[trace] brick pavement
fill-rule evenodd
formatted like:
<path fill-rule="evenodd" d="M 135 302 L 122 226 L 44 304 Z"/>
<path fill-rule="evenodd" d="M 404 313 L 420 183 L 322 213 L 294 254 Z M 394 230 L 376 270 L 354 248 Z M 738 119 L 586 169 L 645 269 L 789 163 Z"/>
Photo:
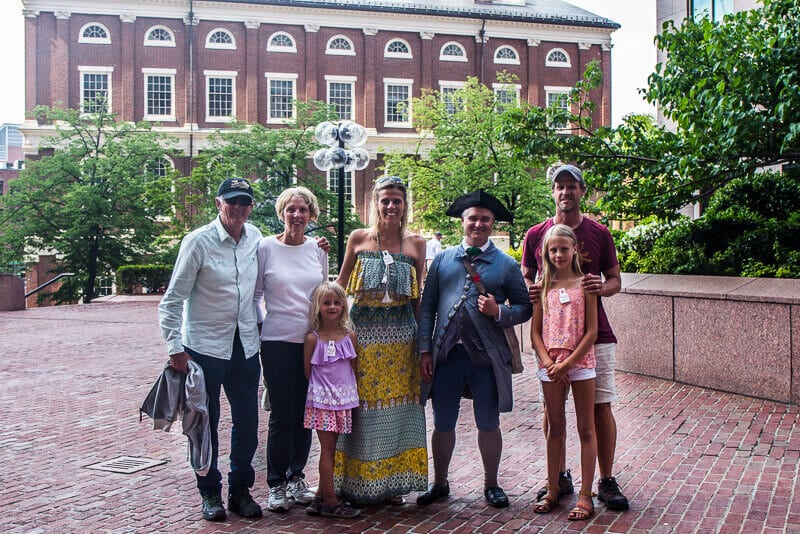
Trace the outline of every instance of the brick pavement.
<path fill-rule="evenodd" d="M 148 419 L 139 423 L 138 408 L 166 358 L 157 323 L 155 300 L 117 299 L 87 305 L 0 312 L 0 383 L 2 387 L 0 439 L 0 529 L 4 532 L 377 532 L 561 532 L 565 531 L 655 533 L 688 532 L 800 532 L 800 512 L 798 407 L 718 392 L 618 372 L 620 398 L 615 409 L 620 435 L 616 474 L 633 506 L 628 513 L 610 512 L 597 502 L 597 515 L 588 523 L 568 523 L 565 518 L 574 496 L 548 516 L 533 514 L 532 501 L 545 476 L 544 441 L 538 429 L 541 411 L 533 372 L 515 377 L 516 410 L 502 418 L 505 446 L 500 478 L 512 501 L 509 509 L 497 510 L 485 506 L 481 492 L 482 471 L 470 422 L 471 410 L 462 415 L 451 475 L 452 497 L 422 510 L 412 503 L 399 507 L 371 507 L 358 520 L 346 521 L 307 517 L 300 507 L 285 515 L 268 514 L 256 522 L 231 515 L 226 523 L 214 524 L 201 520 L 194 479 L 185 459 L 186 445 L 178 423 L 171 433 L 154 432 Z M 128 475 L 89 470 L 86 465 L 124 455 L 167 460 L 166 464 Z M 267 504 L 263 446 L 254 461 L 258 476 L 253 492 L 258 503 Z M 569 465 L 577 471 L 577 441 L 574 430 L 569 435 Z M 316 484 L 316 437 L 307 473 L 310 484 Z M 266 436 L 266 416 L 261 421 L 261 436 Z M 568 428 L 574 429 L 573 413 L 568 413 Z M 227 455 L 228 438 L 224 438 L 222 456 Z"/>

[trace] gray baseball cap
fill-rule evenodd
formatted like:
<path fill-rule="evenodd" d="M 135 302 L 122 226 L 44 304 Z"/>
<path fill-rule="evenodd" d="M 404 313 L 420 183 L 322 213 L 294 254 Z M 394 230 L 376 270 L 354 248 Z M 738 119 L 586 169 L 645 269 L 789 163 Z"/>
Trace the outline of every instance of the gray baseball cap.
<path fill-rule="evenodd" d="M 566 173 L 566 176 L 570 177 L 577 181 L 580 185 L 584 187 L 586 186 L 585 182 L 583 178 L 582 171 L 575 166 L 570 164 L 568 164 L 559 166 L 551 175 L 553 183 L 556 181 Z"/>

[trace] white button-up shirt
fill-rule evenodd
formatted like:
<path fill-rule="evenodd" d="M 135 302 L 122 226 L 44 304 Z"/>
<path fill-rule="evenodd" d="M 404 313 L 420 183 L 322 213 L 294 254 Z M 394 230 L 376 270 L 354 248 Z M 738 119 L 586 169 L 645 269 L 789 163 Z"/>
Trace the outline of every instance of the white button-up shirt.
<path fill-rule="evenodd" d="M 257 248 L 262 236 L 256 226 L 246 223 L 238 243 L 229 235 L 217 217 L 214 221 L 188 234 L 182 241 L 169 286 L 159 306 L 160 325 L 170 355 L 184 351 L 184 346 L 204 355 L 227 360 L 231 358 L 234 337 L 237 327 L 247 359 L 259 352 L 259 340 L 253 296 L 257 274 Z"/>

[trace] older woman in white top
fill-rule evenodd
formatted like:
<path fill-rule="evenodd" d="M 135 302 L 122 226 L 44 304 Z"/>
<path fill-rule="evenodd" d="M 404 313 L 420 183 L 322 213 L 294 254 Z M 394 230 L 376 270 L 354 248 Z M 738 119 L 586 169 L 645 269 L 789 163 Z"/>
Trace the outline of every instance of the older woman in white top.
<path fill-rule="evenodd" d="M 316 219 L 319 213 L 318 201 L 311 191 L 303 187 L 293 187 L 283 191 L 276 201 L 276 211 L 285 228 L 283 233 L 261 239 L 257 252 L 258 270 L 254 299 L 257 309 L 261 343 L 261 363 L 271 406 L 267 444 L 267 479 L 269 487 L 268 509 L 275 512 L 287 512 L 293 502 L 307 504 L 313 497 L 305 481 L 304 469 L 308 458 L 311 441 L 311 431 L 304 428 L 303 419 L 308 384 L 303 370 L 303 343 L 310 326 L 310 298 L 314 288 L 328 278 L 328 256 L 315 239 L 304 235 L 309 222 Z"/>

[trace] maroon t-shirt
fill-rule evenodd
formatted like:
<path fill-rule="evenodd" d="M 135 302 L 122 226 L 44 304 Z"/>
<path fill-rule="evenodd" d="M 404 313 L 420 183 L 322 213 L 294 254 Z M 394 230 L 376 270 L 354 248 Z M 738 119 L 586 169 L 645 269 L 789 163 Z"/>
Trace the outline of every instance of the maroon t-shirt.
<path fill-rule="evenodd" d="M 584 216 L 580 225 L 574 230 L 578 243 L 578 248 L 582 258 L 581 267 L 584 273 L 599 275 L 617 266 L 618 262 L 613 239 L 608 229 L 603 225 Z M 547 230 L 555 224 L 551 218 L 530 228 L 526 235 L 523 244 L 522 265 L 526 267 L 532 272 L 541 273 L 542 257 L 542 240 Z M 598 312 L 598 334 L 596 343 L 613 343 L 617 342 L 599 296 L 597 300 Z"/>

